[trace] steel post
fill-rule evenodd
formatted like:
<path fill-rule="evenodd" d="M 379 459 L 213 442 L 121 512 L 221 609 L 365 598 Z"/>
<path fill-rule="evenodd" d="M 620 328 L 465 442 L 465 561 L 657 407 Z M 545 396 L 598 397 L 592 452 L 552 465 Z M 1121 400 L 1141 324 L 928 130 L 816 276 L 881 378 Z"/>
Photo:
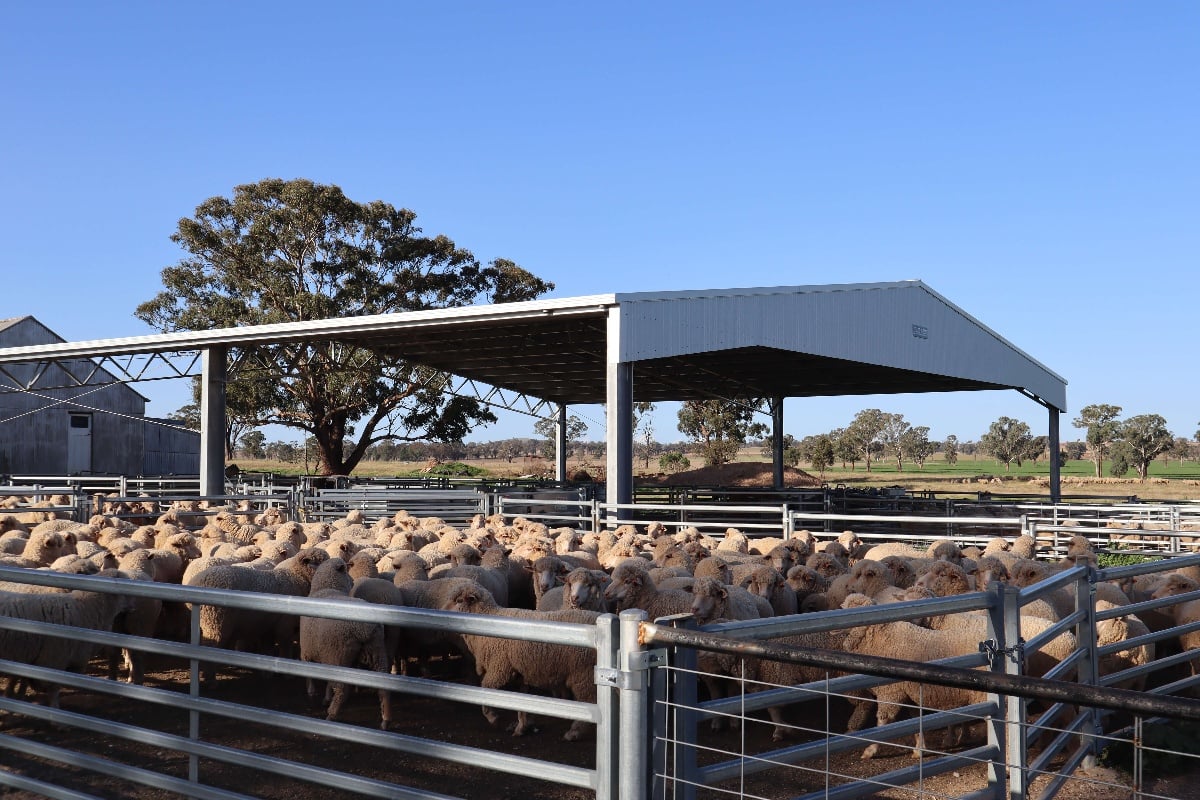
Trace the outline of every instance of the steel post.
<path fill-rule="evenodd" d="M 640 641 L 640 626 L 647 618 L 646 611 L 631 609 L 620 613 L 620 647 L 618 656 L 620 667 L 617 679 L 619 688 L 619 753 L 618 760 L 620 800 L 647 800 L 649 789 L 649 763 L 646 755 L 649 750 L 649 708 L 647 694 L 647 673 L 644 662 L 645 650 Z"/>
<path fill-rule="evenodd" d="M 596 620 L 597 640 L 597 659 L 596 663 L 597 703 L 599 715 L 596 731 L 596 800 L 617 800 L 617 777 L 619 773 L 620 757 L 619 749 L 620 743 L 618 718 L 619 708 L 619 689 L 616 677 L 619 673 L 620 661 L 620 631 L 617 617 L 606 613 Z"/>

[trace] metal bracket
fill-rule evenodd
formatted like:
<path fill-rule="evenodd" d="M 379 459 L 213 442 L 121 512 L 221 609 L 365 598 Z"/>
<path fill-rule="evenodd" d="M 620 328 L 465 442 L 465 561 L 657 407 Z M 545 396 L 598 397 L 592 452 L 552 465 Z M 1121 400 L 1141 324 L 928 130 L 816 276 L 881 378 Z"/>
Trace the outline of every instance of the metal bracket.
<path fill-rule="evenodd" d="M 619 670 L 612 668 L 595 667 L 594 671 L 595 679 L 595 683 L 600 686 L 619 687 Z"/>
<path fill-rule="evenodd" d="M 621 689 L 641 689 L 645 687 L 647 679 L 647 673 L 651 668 L 665 666 L 667 662 L 667 649 L 656 649 L 635 652 L 628 654 L 628 669 L 623 669 L 596 666 L 594 670 L 594 681 L 599 686 L 606 686 Z"/>
<path fill-rule="evenodd" d="M 666 666 L 667 662 L 667 651 L 663 648 L 639 651 L 629 654 L 629 668 L 637 670 L 648 670 L 652 668 Z"/>
<path fill-rule="evenodd" d="M 999 648 L 997 640 L 990 639 L 979 643 L 978 651 L 986 655 L 990 664 L 994 665 L 1002 656 L 1006 656 L 1015 664 L 1023 663 L 1025 639 L 1019 639 L 1015 645 L 1003 649 Z"/>

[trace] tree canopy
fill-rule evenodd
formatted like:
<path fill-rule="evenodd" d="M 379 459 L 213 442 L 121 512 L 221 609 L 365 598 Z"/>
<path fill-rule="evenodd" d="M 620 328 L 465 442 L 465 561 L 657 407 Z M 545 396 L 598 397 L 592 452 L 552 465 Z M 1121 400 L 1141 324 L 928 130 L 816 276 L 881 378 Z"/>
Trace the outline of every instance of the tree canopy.
<path fill-rule="evenodd" d="M 1106 450 L 1119 436 L 1120 423 L 1116 420 L 1122 410 L 1120 406 L 1108 404 L 1091 404 L 1080 409 L 1080 415 L 1072 422 L 1076 428 L 1086 428 L 1086 442 L 1091 449 L 1095 463 L 1095 477 L 1102 477 L 1103 460 Z"/>
<path fill-rule="evenodd" d="M 1033 439 L 1029 425 L 1025 422 L 1003 416 L 991 424 L 987 433 L 981 437 L 980 444 L 983 449 L 1005 465 L 1007 472 L 1014 461 L 1020 466 L 1023 459 L 1029 456 Z"/>
<path fill-rule="evenodd" d="M 543 455 L 548 458 L 555 457 L 557 445 L 557 417 L 547 417 L 538 419 L 534 425 L 534 430 L 539 436 L 543 437 L 542 448 Z M 579 417 L 575 415 L 569 415 L 566 420 L 565 441 L 568 446 L 568 454 L 570 444 L 581 438 L 588 430 L 587 424 Z"/>
<path fill-rule="evenodd" d="M 1165 419 L 1159 414 L 1145 414 L 1131 417 L 1120 423 L 1118 445 L 1124 460 L 1137 471 L 1139 477 L 1143 482 L 1147 479 L 1149 465 L 1158 455 L 1169 450 L 1174 445 L 1174 436 L 1167 428 Z"/>
<path fill-rule="evenodd" d="M 161 273 L 164 290 L 136 308 L 135 316 L 164 332 L 359 316 L 532 299 L 554 288 L 508 259 L 496 259 L 485 265 L 444 235 L 425 236 L 415 224 L 416 214 L 381 201 L 361 203 L 348 199 L 339 187 L 305 180 L 268 179 L 235 187 L 232 198 L 212 197 L 198 206 L 194 217 L 181 219 L 172 238 L 188 255 Z M 231 412 L 258 425 L 277 424 L 304 430 L 315 438 L 319 451 L 318 471 L 324 474 L 349 474 L 371 445 L 381 441 L 457 440 L 479 424 L 496 419 L 478 400 L 444 395 L 445 378 L 428 368 L 401 362 L 381 363 L 372 352 L 336 343 L 313 342 L 300 345 L 246 346 L 230 355 L 240 368 L 231 374 L 227 405 Z M 342 446 L 356 433 L 354 447 Z"/>
<path fill-rule="evenodd" d="M 768 426 L 754 421 L 755 410 L 762 406 L 762 399 L 753 399 L 744 403 L 728 400 L 686 401 L 678 412 L 678 430 L 698 444 L 699 453 L 704 457 L 706 466 L 719 466 L 733 460 L 742 444 L 749 438 L 764 435 Z"/>

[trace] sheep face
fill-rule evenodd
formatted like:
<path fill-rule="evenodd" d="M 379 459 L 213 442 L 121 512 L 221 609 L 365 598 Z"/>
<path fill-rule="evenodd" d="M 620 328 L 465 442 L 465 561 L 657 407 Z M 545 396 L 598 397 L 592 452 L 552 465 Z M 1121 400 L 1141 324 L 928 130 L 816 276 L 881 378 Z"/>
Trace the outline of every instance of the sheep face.
<path fill-rule="evenodd" d="M 466 613 L 478 613 L 488 604 L 487 592 L 480 587 L 463 587 L 454 593 L 443 606 L 444 610 Z"/>
<path fill-rule="evenodd" d="M 1188 593 L 1200 589 L 1200 583 L 1185 576 L 1174 574 L 1170 574 L 1162 584 L 1152 593 L 1152 599 L 1159 599 Z"/>
<path fill-rule="evenodd" d="M 696 620 L 702 624 L 724 616 L 728 601 L 728 591 L 726 587 L 710 579 L 699 579 L 694 588 L 694 597 L 692 602 L 691 611 Z"/>
<path fill-rule="evenodd" d="M 564 603 L 567 607 L 584 609 L 595 608 L 603 599 L 605 586 L 598 575 L 584 568 L 579 568 L 569 573 L 565 581 Z"/>
<path fill-rule="evenodd" d="M 604 592 L 605 599 L 615 604 L 617 610 L 625 610 L 633 606 L 639 593 L 651 578 L 644 570 L 621 566 L 614 571 L 611 582 Z"/>
<path fill-rule="evenodd" d="M 825 577 L 831 579 L 845 572 L 846 570 L 843 565 L 827 553 L 819 552 L 811 555 L 805 565 Z"/>
<path fill-rule="evenodd" d="M 828 579 L 813 569 L 804 565 L 799 565 L 788 571 L 787 582 L 799 598 L 822 592 L 828 587 L 829 583 Z"/>
<path fill-rule="evenodd" d="M 756 570 L 752 575 L 746 587 L 748 591 L 761 597 L 769 600 L 774 592 L 784 584 L 784 577 L 776 570 Z"/>
<path fill-rule="evenodd" d="M 764 561 L 781 574 L 786 574 L 795 564 L 794 554 L 792 550 L 782 545 L 773 548 L 767 556 L 764 556 Z"/>

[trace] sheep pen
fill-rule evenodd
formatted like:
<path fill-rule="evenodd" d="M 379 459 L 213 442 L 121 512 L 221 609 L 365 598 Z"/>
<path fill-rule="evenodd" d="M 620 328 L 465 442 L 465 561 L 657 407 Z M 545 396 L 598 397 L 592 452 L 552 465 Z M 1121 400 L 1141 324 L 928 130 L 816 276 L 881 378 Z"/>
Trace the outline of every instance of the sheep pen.
<path fill-rule="evenodd" d="M 316 762 L 359 774 L 465 796 L 559 798 L 592 797 L 591 792 L 566 788 L 535 779 L 439 761 L 391 753 L 381 759 L 380 751 L 347 741 L 324 738 L 302 727 L 285 731 L 269 729 L 250 720 L 206 715 L 203 724 L 204 738 L 254 752 L 301 751 Z M 442 740 L 505 753 L 587 767 L 595 759 L 595 748 L 561 740 L 570 722 L 540 718 L 537 723 L 545 729 L 536 736 L 515 738 L 480 724 L 477 705 L 406 696 L 397 706 L 390 730 L 404 735 Z M 217 677 L 212 696 L 220 701 L 269 708 L 307 719 L 321 719 L 306 701 L 300 678 L 271 676 L 235 667 Z M 178 733 L 186 732 L 186 715 L 178 709 L 151 707 L 68 690 L 68 710 L 133 721 L 141 726 Z M 344 797 L 346 792 L 305 784 L 301 795 L 284 787 L 285 781 L 235 767 L 206 762 L 201 771 L 206 781 L 260 797 Z M 6 714 L 0 720 L 0 733 L 38 738 L 69 748 L 76 745 L 86 750 L 95 736 L 69 727 L 66 731 Z M 146 686 L 176 689 L 187 686 L 187 670 L 178 663 L 150 654 L 146 670 Z M 378 726 L 378 709 L 371 692 L 358 692 L 350 697 L 341 716 L 346 724 L 365 731 Z M 130 754 L 130 761 L 157 770 L 178 769 L 178 759 L 146 751 L 128 742 L 105 743 L 110 750 Z M 159 797 L 164 795 L 149 789 L 103 788 L 103 779 L 98 783 L 82 783 L 102 796 Z M 429 679 L 462 682 L 462 673 L 451 659 L 431 662 Z M 747 725 L 746 736 L 763 749 L 769 748 L 771 728 L 759 724 Z M 40 762 L 16 754 L 13 761 L 24 774 L 35 774 Z M 868 775 L 849 758 L 838 762 L 836 770 L 847 775 Z M 807 710 L 789 709 L 791 719 L 808 720 Z"/>

